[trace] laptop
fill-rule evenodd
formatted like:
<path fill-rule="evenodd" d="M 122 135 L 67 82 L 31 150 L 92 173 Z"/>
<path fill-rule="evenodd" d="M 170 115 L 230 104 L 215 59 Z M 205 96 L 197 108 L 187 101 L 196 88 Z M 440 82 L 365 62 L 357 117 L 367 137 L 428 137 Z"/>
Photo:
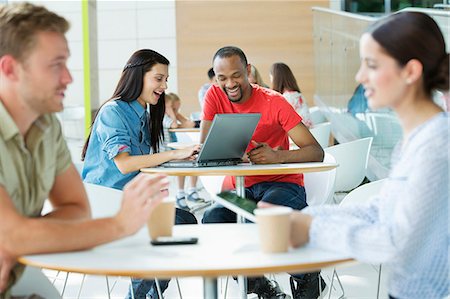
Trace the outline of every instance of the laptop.
<path fill-rule="evenodd" d="M 203 145 L 197 159 L 193 161 L 183 160 L 174 160 L 163 163 L 160 167 L 204 167 L 227 166 L 237 165 L 242 162 L 242 158 L 250 142 L 260 118 L 261 113 L 251 113 L 247 114 L 216 114 L 210 129 Z"/>

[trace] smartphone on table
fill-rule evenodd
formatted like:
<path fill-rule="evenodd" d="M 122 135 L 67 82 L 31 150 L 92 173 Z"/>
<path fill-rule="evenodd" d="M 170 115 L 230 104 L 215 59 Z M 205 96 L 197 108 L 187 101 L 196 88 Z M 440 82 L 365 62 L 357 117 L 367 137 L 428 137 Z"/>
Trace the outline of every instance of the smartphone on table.
<path fill-rule="evenodd" d="M 154 240 L 151 240 L 150 244 L 155 245 L 178 245 L 197 244 L 198 242 L 198 238 L 194 237 L 173 236 L 169 236 L 171 237 L 159 237 Z"/>

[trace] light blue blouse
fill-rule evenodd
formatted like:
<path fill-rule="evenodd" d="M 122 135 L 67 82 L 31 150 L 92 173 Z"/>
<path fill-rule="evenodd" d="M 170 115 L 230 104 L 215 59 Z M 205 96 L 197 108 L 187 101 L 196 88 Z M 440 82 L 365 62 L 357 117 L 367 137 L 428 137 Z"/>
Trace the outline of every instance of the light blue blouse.
<path fill-rule="evenodd" d="M 139 173 L 139 171 L 132 172 L 127 174 L 122 174 L 119 170 L 114 162 L 114 158 L 121 152 L 127 152 L 131 155 L 142 155 L 151 153 L 148 119 L 148 113 L 136 100 L 130 103 L 119 100 L 114 100 L 104 105 L 99 112 L 93 126 L 88 148 L 86 153 L 82 177 L 85 182 L 101 185 L 118 189 L 123 189 L 124 185 Z"/>
<path fill-rule="evenodd" d="M 347 254 L 361 261 L 371 263 L 385 263 L 391 271 L 388 286 L 389 294 L 397 298 L 420 299 L 442 298 L 448 295 L 450 278 L 449 259 L 450 255 L 449 246 L 450 235 L 449 222 L 449 151 L 450 147 L 449 140 L 450 119 L 448 113 L 442 113 L 415 129 L 409 137 L 395 149 L 393 156 L 393 168 L 386 183 L 382 187 L 381 193 L 365 205 L 307 207 L 304 212 L 314 216 L 310 231 L 310 242 L 312 246 L 328 249 Z"/>

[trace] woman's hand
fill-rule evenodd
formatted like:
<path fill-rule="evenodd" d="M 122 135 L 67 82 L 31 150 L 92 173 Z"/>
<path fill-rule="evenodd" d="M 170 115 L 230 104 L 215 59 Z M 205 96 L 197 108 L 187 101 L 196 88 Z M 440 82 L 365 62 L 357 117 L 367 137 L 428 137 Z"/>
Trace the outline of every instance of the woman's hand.
<path fill-rule="evenodd" d="M 193 145 L 195 146 L 190 146 L 186 148 L 177 150 L 175 150 L 176 154 L 176 159 L 187 159 L 192 160 L 196 159 L 196 156 L 200 151 L 201 146 L 199 145 Z"/>
<path fill-rule="evenodd" d="M 312 220 L 312 216 L 302 213 L 298 211 L 294 211 L 291 215 L 291 225 L 290 242 L 293 248 L 299 247 L 305 244 L 309 241 L 309 232 Z"/>
<path fill-rule="evenodd" d="M 299 247 L 305 244 L 309 241 L 309 232 L 312 220 L 312 216 L 302 213 L 299 211 L 293 211 L 290 220 L 291 224 L 290 241 L 292 247 Z M 266 208 L 279 207 L 279 205 L 275 205 L 267 202 L 259 201 L 257 205 L 259 209 L 260 208 Z"/>

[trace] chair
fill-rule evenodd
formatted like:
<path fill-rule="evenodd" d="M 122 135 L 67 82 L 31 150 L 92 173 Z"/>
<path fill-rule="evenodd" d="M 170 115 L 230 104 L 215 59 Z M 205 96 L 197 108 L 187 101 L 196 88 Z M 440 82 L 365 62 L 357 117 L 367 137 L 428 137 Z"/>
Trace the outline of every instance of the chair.
<path fill-rule="evenodd" d="M 331 131 L 331 123 L 327 122 L 325 123 L 321 123 L 313 126 L 310 130 L 311 133 L 321 146 L 323 148 L 325 148 L 329 146 L 330 135 Z"/>
<path fill-rule="evenodd" d="M 61 296 L 56 288 L 52 284 L 39 268 L 32 267 L 28 266 L 19 280 L 14 286 L 11 291 L 12 296 L 24 296 L 34 294 L 38 295 L 44 298 L 61 298 Z"/>
<path fill-rule="evenodd" d="M 221 192 L 223 182 L 225 178 L 225 176 L 199 176 L 200 180 L 201 181 L 203 186 L 208 193 L 213 196 Z"/>
<path fill-rule="evenodd" d="M 209 194 L 212 198 L 218 193 L 220 193 L 222 188 L 222 184 L 225 178 L 225 176 L 199 176 L 199 178 L 204 188 Z M 190 212 L 195 213 L 201 210 L 210 206 L 213 202 L 212 200 L 206 202 L 206 203 L 193 208 Z"/>
<path fill-rule="evenodd" d="M 312 172 L 304 173 L 304 182 L 306 194 L 307 202 L 309 206 L 315 206 L 328 203 L 330 202 L 333 196 L 334 192 L 336 173 L 336 169 L 332 169 L 332 170 L 320 172 Z M 325 153 L 324 161 L 322 162 L 329 163 L 336 163 L 335 159 L 330 153 Z"/>
<path fill-rule="evenodd" d="M 327 120 L 322 112 L 318 106 L 314 106 L 309 108 L 310 117 L 313 124 L 314 125 L 316 125 L 327 121 Z"/>
<path fill-rule="evenodd" d="M 368 202 L 371 198 L 379 193 L 382 186 L 385 183 L 386 179 L 371 182 L 360 186 L 353 190 L 345 196 L 340 205 L 343 206 L 347 206 L 349 205 Z M 339 280 L 338 275 L 335 268 L 333 272 L 330 289 L 332 288 L 335 276 L 337 278 L 338 282 L 343 293 L 342 297 L 345 295 L 343 287 Z M 378 270 L 378 277 L 377 294 L 376 298 L 378 299 L 380 292 L 380 284 L 381 278 L 382 266 L 380 263 Z"/>
<path fill-rule="evenodd" d="M 88 196 L 89 202 L 91 208 L 92 218 L 98 218 L 107 217 L 115 215 L 120 209 L 122 197 L 122 191 L 104 186 L 87 183 L 83 183 Z M 109 285 L 109 281 L 107 276 L 105 276 L 107 289 L 107 297 L 110 298 L 111 291 Z M 83 275 L 81 283 L 78 294 L 78 298 L 80 297 L 83 287 L 86 275 Z M 66 274 L 64 285 L 62 292 L 62 296 L 64 296 L 65 289 L 67 284 L 69 273 Z"/>
<path fill-rule="evenodd" d="M 194 111 L 196 112 L 192 112 L 190 115 L 190 119 L 194 121 L 197 120 L 201 120 L 201 113 L 203 112 L 199 111 Z"/>
<path fill-rule="evenodd" d="M 325 152 L 331 154 L 339 165 L 336 173 L 335 192 L 347 192 L 359 186 L 365 178 L 369 154 L 373 137 L 369 137 L 349 142 L 336 145 L 324 149 Z"/>

